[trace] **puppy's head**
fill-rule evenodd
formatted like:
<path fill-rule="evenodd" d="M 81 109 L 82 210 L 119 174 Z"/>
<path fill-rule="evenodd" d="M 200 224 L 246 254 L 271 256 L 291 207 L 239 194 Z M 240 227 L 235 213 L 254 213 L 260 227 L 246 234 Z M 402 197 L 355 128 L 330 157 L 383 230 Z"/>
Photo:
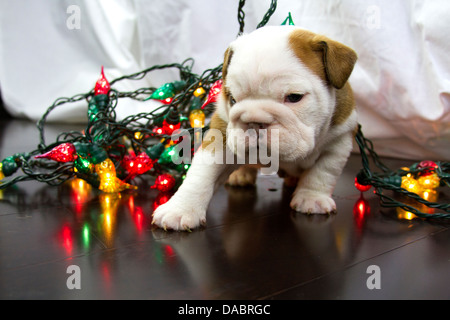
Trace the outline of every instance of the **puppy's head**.
<path fill-rule="evenodd" d="M 221 118 L 228 122 L 227 141 L 229 147 L 238 153 L 242 132 L 252 129 L 266 132 L 269 144 L 273 130 L 278 130 L 279 141 L 278 145 L 280 160 L 289 161 L 305 157 L 312 152 L 317 142 L 333 124 L 333 120 L 336 114 L 337 91 L 343 90 L 352 71 L 357 57 L 353 50 L 337 42 L 305 30 L 293 27 L 280 26 L 261 28 L 250 34 L 242 36 L 231 43 L 225 54 L 223 70 L 223 87 L 217 111 Z"/>

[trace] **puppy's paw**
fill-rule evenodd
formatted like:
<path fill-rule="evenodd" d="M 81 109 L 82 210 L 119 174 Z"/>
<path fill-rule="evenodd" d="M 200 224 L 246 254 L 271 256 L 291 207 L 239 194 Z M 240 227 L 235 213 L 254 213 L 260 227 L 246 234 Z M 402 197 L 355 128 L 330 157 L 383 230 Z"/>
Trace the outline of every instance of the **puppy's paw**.
<path fill-rule="evenodd" d="M 310 191 L 304 191 L 300 190 L 295 193 L 292 200 L 290 204 L 291 208 L 298 212 L 310 214 L 330 214 L 336 212 L 336 206 L 335 202 L 329 195 L 318 192 Z"/>
<path fill-rule="evenodd" d="M 164 230 L 189 231 L 200 226 L 206 224 L 206 210 L 199 207 L 193 206 L 187 203 L 178 203 L 175 199 L 171 199 L 166 203 L 160 206 L 154 211 L 152 224 L 155 224 Z"/>
<path fill-rule="evenodd" d="M 227 184 L 231 186 L 238 186 L 242 187 L 251 186 L 255 185 L 257 177 L 257 169 L 252 167 L 242 166 L 231 174 L 228 179 Z"/>

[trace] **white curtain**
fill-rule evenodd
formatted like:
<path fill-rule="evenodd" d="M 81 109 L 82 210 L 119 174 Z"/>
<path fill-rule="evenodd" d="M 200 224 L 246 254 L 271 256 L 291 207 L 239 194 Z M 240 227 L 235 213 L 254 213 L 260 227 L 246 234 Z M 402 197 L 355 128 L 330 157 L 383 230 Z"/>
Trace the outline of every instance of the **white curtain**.
<path fill-rule="evenodd" d="M 0 88 L 6 108 L 14 116 L 37 120 L 58 97 L 68 97 L 91 90 L 100 74 L 100 67 L 104 64 L 106 77 L 111 80 L 122 75 L 133 73 L 154 65 L 180 62 L 190 57 L 195 59 L 194 72 L 200 73 L 221 63 L 225 48 L 237 35 L 239 28 L 237 13 L 238 0 L 69 0 L 1 0 L 0 5 Z M 290 11 L 296 25 L 340 41 L 355 49 L 359 59 L 350 80 L 355 92 L 360 121 L 366 136 L 374 141 L 376 150 L 381 155 L 414 159 L 450 160 L 450 40 L 450 2 L 446 0 L 371 0 L 279 0 L 276 12 L 269 21 L 269 25 L 280 25 Z M 174 69 L 151 74 L 141 81 L 120 81 L 114 87 L 122 91 L 132 91 L 142 87 L 157 86 L 176 79 L 177 73 Z M 254 30 L 269 7 L 271 0 L 247 0 L 245 7 L 245 33 Z M 86 120 L 86 104 L 81 102 L 64 105 L 53 112 L 49 119 L 53 121 L 81 122 Z M 152 102 L 141 103 L 128 99 L 121 99 L 117 109 L 118 117 L 151 109 Z"/>

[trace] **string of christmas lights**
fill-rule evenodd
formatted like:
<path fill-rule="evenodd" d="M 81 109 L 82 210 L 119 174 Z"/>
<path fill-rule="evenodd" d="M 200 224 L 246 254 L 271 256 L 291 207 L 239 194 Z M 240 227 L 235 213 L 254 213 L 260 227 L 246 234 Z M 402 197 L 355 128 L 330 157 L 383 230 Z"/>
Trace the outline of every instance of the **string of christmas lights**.
<path fill-rule="evenodd" d="M 189 168 L 189 164 L 176 164 L 174 147 L 179 141 L 172 141 L 171 134 L 178 129 L 186 129 L 192 136 L 196 130 L 208 130 L 207 120 L 213 111 L 215 99 L 220 92 L 222 83 L 221 76 L 222 64 L 199 75 L 192 73 L 193 59 L 189 58 L 180 64 L 156 65 L 136 73 L 107 81 L 102 68 L 100 77 L 91 92 L 57 99 L 46 111 L 37 125 L 41 141 L 35 151 L 14 154 L 0 161 L 0 191 L 21 181 L 34 180 L 52 185 L 59 185 L 73 178 L 84 181 L 106 194 L 138 189 L 137 178 L 154 177 L 153 187 L 161 192 L 160 204 L 167 201 L 168 194 L 179 186 Z M 355 187 L 364 193 L 372 187 L 385 207 L 397 207 L 412 213 L 421 218 L 450 218 L 450 204 L 437 203 L 438 189 L 450 185 L 450 163 L 424 161 L 394 172 L 383 164 L 374 150 L 372 142 L 365 138 L 360 126 L 355 138 L 360 150 L 363 168 L 355 179 Z M 87 104 L 87 124 L 82 132 L 72 131 L 59 134 L 54 143 L 45 143 L 45 126 L 47 118 L 54 109 L 84 99 Z M 132 92 L 120 92 L 113 88 L 115 83 L 126 80 L 141 80 L 155 70 L 163 70 L 172 68 L 179 69 L 179 80 L 164 84 L 157 88 L 141 88 Z M 128 116 L 119 122 L 116 118 L 115 110 L 120 98 L 129 98 L 144 103 L 149 99 L 160 101 L 161 106 L 151 111 Z M 238 10 L 239 34 L 243 33 L 245 14 L 243 10 L 245 0 L 240 0 Z M 277 1 L 272 0 L 270 7 L 258 27 L 265 26 L 276 8 Z M 370 157 L 381 172 L 375 172 L 370 169 Z M 294 25 L 290 12 L 283 25 Z M 362 198 L 356 206 L 368 207 Z M 192 157 L 196 139 L 190 139 L 193 143 L 191 150 Z M 388 196 L 385 191 L 394 191 L 394 197 Z M 20 169 L 23 175 L 15 174 Z M 429 209 L 420 210 L 421 205 Z"/>
<path fill-rule="evenodd" d="M 160 174 L 168 180 L 170 175 L 178 184 L 188 169 L 187 165 L 173 166 L 170 151 L 174 143 L 171 139 L 172 132 L 182 127 L 186 129 L 205 128 L 205 119 L 212 111 L 213 96 L 217 94 L 216 89 L 207 95 L 208 91 L 220 82 L 221 66 L 204 72 L 200 77 L 191 72 L 192 64 L 190 59 L 181 64 L 152 67 L 136 75 L 127 76 L 121 79 L 139 79 L 147 73 L 158 69 L 179 68 L 181 80 L 148 90 L 140 89 L 129 94 L 117 92 L 113 89 L 102 71 L 93 91 L 71 98 L 59 98 L 47 111 L 38 123 L 40 134 L 40 142 L 37 149 L 28 153 L 15 154 L 0 162 L 0 188 L 5 188 L 23 180 L 35 180 L 53 185 L 58 185 L 75 176 L 85 180 L 103 192 L 118 192 L 136 187 L 122 180 L 131 180 L 145 173 Z M 52 110 L 69 102 L 80 101 L 82 97 L 88 102 L 87 115 L 87 125 L 83 132 L 66 132 L 59 135 L 54 143 L 46 145 L 44 131 L 46 119 Z M 144 101 L 150 99 L 161 101 L 162 105 L 151 112 L 132 115 L 120 121 L 116 121 L 115 110 L 118 100 L 123 97 Z M 24 174 L 9 180 L 3 179 L 14 174 L 21 168 Z M 164 184 L 165 180 L 157 179 L 157 183 Z M 162 189 L 168 189 L 165 184 Z"/>
<path fill-rule="evenodd" d="M 382 206 L 387 207 L 397 208 L 421 218 L 430 219 L 450 219 L 450 204 L 437 202 L 439 193 L 439 188 L 444 187 L 450 187 L 450 163 L 446 162 L 437 162 L 426 160 L 416 163 L 409 167 L 403 167 L 395 171 L 391 170 L 382 162 L 377 154 L 374 150 L 373 143 L 364 136 L 360 125 L 355 138 L 360 151 L 363 167 L 357 175 L 355 179 L 355 187 L 363 193 L 374 187 L 374 193 L 379 197 Z M 381 172 L 376 172 L 371 169 L 370 159 Z M 388 195 L 385 191 L 393 191 L 393 196 Z"/>
<path fill-rule="evenodd" d="M 110 82 L 105 77 L 102 66 L 101 75 L 90 92 L 67 98 L 59 98 L 48 108 L 38 123 L 40 142 L 36 150 L 30 152 L 18 153 L 4 159 L 0 163 L 0 189 L 4 189 L 21 181 L 34 180 L 52 185 L 59 185 L 73 178 L 82 179 L 105 193 L 114 193 L 137 188 L 136 178 L 145 176 L 155 177 L 155 182 L 152 188 L 165 192 L 176 189 L 181 183 L 190 165 L 172 161 L 178 156 L 173 150 L 178 141 L 172 141 L 171 136 L 176 129 L 185 129 L 192 135 L 199 130 L 204 131 L 208 129 L 207 119 L 213 111 L 216 98 L 221 89 L 221 80 L 222 64 L 214 68 L 206 70 L 200 75 L 192 72 L 194 60 L 190 58 L 179 64 L 156 65 L 136 73 L 115 79 Z M 48 117 L 56 108 L 82 100 L 87 101 L 87 125 L 82 132 L 64 132 L 58 135 L 55 142 L 47 144 L 45 140 L 45 125 Z M 141 80 L 154 70 L 164 70 L 171 68 L 179 69 L 179 80 L 164 84 L 157 88 L 141 88 L 133 92 L 120 92 L 113 88 L 115 83 L 126 80 Z M 116 119 L 115 109 L 120 98 L 130 98 L 143 103 L 149 99 L 161 102 L 161 106 L 152 111 L 131 115 L 120 121 Z M 277 1 L 273 1 L 257 28 L 266 25 L 276 8 Z M 244 0 L 239 1 L 240 31 L 244 30 Z M 196 139 L 190 139 L 193 143 L 191 150 L 191 158 L 194 151 Z M 19 168 L 23 174 L 17 174 Z"/>

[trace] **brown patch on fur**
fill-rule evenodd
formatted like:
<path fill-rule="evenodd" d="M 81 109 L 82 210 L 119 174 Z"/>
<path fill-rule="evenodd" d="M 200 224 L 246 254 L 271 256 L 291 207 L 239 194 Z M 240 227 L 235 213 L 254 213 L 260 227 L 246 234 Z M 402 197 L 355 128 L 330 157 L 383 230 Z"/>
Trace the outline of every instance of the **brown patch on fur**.
<path fill-rule="evenodd" d="M 339 89 L 343 88 L 349 78 L 357 59 L 357 55 L 352 49 L 340 43 L 330 39 L 324 36 L 315 34 L 305 30 L 294 30 L 289 37 L 289 45 L 300 60 L 304 63 L 317 75 L 328 83 Z"/>
<path fill-rule="evenodd" d="M 338 125 L 344 123 L 349 116 L 350 116 L 353 111 L 355 107 L 355 103 L 352 89 L 348 81 L 341 90 L 336 90 L 336 104 L 331 123 L 333 125 Z"/>
<path fill-rule="evenodd" d="M 338 42 L 332 40 L 324 36 L 315 34 L 305 30 L 294 30 L 289 37 L 289 45 L 297 56 L 309 69 L 326 83 L 336 88 L 336 107 L 333 114 L 332 121 L 332 125 L 338 125 L 344 122 L 351 114 L 355 106 L 354 98 L 350 84 L 347 81 L 350 76 L 357 59 L 356 53 L 350 48 Z"/>
<path fill-rule="evenodd" d="M 339 89 L 343 88 L 352 72 L 357 59 L 356 53 L 350 48 L 338 42 L 330 40 L 322 36 L 316 36 L 320 39 L 314 39 L 318 41 L 315 49 L 323 52 L 323 59 L 328 80 L 335 88 Z"/>
<path fill-rule="evenodd" d="M 226 144 L 226 139 L 227 135 L 226 134 L 227 126 L 228 124 L 221 118 L 220 117 L 217 112 L 215 112 L 212 117 L 210 123 L 210 129 L 214 129 L 218 130 L 222 133 L 223 141 L 223 145 L 225 148 Z M 212 138 L 212 137 L 207 134 L 206 134 L 202 143 L 202 147 L 206 147 L 215 141 Z"/>
<path fill-rule="evenodd" d="M 224 55 L 224 60 L 222 68 L 222 77 L 224 84 L 226 81 L 226 79 L 228 71 L 228 67 L 231 61 L 231 59 L 233 55 L 233 50 L 229 47 L 228 47 Z"/>
<path fill-rule="evenodd" d="M 228 67 L 231 61 L 231 59 L 233 55 L 233 50 L 229 47 L 228 47 L 224 55 L 224 60 L 222 70 L 222 81 L 223 79 L 222 88 L 222 94 L 224 94 L 226 99 L 230 101 L 231 95 L 229 89 L 226 84 L 228 71 Z"/>
<path fill-rule="evenodd" d="M 222 79 L 223 81 L 222 86 L 222 90 L 220 94 L 224 94 L 226 97 L 230 94 L 227 93 L 226 82 L 226 78 L 229 64 L 230 64 L 233 53 L 232 48 L 228 47 L 224 54 L 224 60 L 222 68 Z M 219 130 L 222 134 L 223 140 L 223 146 L 226 147 L 226 137 L 227 123 L 219 116 L 217 112 L 215 112 L 212 117 L 210 123 L 210 129 L 215 129 Z M 207 147 L 209 145 L 214 141 L 211 136 L 206 135 L 203 140 L 202 145 L 203 147 Z"/>
<path fill-rule="evenodd" d="M 317 52 L 313 50 L 313 39 L 316 35 L 308 31 L 302 30 L 295 30 L 290 34 L 289 39 L 289 45 L 295 54 L 309 69 L 326 83 L 328 82 L 327 79 L 322 56 Z"/>

